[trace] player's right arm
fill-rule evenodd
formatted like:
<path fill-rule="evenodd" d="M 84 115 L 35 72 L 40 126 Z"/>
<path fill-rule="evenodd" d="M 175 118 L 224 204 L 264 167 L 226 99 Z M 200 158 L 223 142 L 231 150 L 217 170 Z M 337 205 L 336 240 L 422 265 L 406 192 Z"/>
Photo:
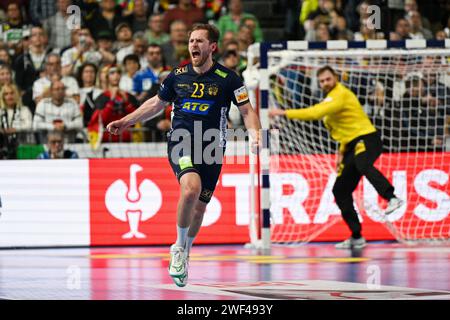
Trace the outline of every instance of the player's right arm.
<path fill-rule="evenodd" d="M 146 101 L 137 109 L 133 112 L 127 115 L 121 119 L 112 122 L 107 125 L 107 129 L 111 134 L 120 135 L 124 130 L 138 122 L 146 120 L 152 118 L 164 109 L 168 102 L 163 100 L 157 95 L 154 96 Z"/>
<path fill-rule="evenodd" d="M 107 127 L 108 132 L 112 133 L 117 135 L 122 133 L 125 129 L 133 125 L 138 122 L 142 121 L 147 120 L 155 116 L 170 102 L 175 101 L 176 93 L 174 89 L 175 76 L 173 72 L 171 72 L 161 85 L 158 91 L 158 94 L 144 102 L 138 109 L 119 120 L 111 122 Z"/>

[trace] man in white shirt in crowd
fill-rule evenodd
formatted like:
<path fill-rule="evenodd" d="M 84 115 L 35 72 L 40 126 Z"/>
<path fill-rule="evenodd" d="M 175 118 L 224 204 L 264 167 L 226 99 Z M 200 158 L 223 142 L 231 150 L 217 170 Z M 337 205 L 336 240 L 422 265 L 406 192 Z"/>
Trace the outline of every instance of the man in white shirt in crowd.
<path fill-rule="evenodd" d="M 91 35 L 89 29 L 84 27 L 73 31 L 74 43 L 75 45 L 63 52 L 61 59 L 62 71 L 62 75 L 67 76 L 73 76 L 77 74 L 78 69 L 83 63 L 87 62 L 95 64 L 98 67 L 102 60 L 102 54 L 96 50 L 95 46 L 95 42 Z"/>
<path fill-rule="evenodd" d="M 119 88 L 129 93 L 134 95 L 135 93 L 133 86 L 133 79 L 134 77 L 140 69 L 139 57 L 138 56 L 134 54 L 130 54 L 125 57 L 123 63 L 123 71 L 122 75 L 120 79 Z"/>
<path fill-rule="evenodd" d="M 79 87 L 74 77 L 68 76 L 61 76 L 61 60 L 58 54 L 51 53 L 47 56 L 45 64 L 44 71 L 39 79 L 34 82 L 33 87 L 33 100 L 38 104 L 42 99 L 50 96 L 50 92 L 51 80 L 54 77 L 60 78 L 66 87 L 66 96 L 73 98 L 79 103 Z"/>
<path fill-rule="evenodd" d="M 74 99 L 65 97 L 65 92 L 66 88 L 64 84 L 61 80 L 54 80 L 51 84 L 51 97 L 42 99 L 37 105 L 33 121 L 33 129 L 39 131 L 43 130 L 50 131 L 54 130 L 59 131 L 80 130 L 83 128 L 82 115 L 78 104 Z"/>
<path fill-rule="evenodd" d="M 71 30 L 67 27 L 71 24 L 69 19 L 71 15 L 69 14 L 68 9 L 72 4 L 72 0 L 56 0 L 57 8 L 57 13 L 45 20 L 43 24 L 49 35 L 49 43 L 52 48 L 57 48 L 62 49 L 67 47 L 71 45 Z"/>
<path fill-rule="evenodd" d="M 117 63 L 118 65 L 122 65 L 125 57 L 130 54 L 135 54 L 139 57 L 140 67 L 141 65 L 141 70 L 147 67 L 147 60 L 146 56 L 147 42 L 146 38 L 143 32 L 136 32 L 133 37 L 133 43 L 131 46 L 125 47 L 119 50 L 116 55 Z"/>

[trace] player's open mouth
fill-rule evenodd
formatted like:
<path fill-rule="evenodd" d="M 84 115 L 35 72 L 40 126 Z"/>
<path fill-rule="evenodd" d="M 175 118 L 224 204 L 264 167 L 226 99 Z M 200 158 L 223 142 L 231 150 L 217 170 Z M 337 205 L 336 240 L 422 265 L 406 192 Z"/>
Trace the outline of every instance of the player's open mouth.
<path fill-rule="evenodd" d="M 198 51 L 192 51 L 192 57 L 195 58 L 199 57 L 200 56 L 200 52 Z"/>

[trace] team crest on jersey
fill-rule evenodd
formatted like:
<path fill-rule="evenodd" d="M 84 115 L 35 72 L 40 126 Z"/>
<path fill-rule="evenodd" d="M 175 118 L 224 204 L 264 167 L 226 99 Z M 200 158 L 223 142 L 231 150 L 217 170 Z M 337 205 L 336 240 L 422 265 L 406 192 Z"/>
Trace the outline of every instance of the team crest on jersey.
<path fill-rule="evenodd" d="M 187 73 L 188 69 L 187 66 L 183 66 L 185 67 L 180 67 L 175 69 L 175 75 L 179 75 L 185 73 Z"/>
<path fill-rule="evenodd" d="M 212 84 L 214 85 L 211 85 L 208 89 L 208 94 L 211 96 L 217 96 L 219 89 L 216 85 Z"/>
<path fill-rule="evenodd" d="M 239 88 L 235 90 L 234 89 L 234 93 L 237 103 L 240 103 L 245 101 L 248 100 L 248 94 L 247 90 L 245 86 L 243 86 Z"/>

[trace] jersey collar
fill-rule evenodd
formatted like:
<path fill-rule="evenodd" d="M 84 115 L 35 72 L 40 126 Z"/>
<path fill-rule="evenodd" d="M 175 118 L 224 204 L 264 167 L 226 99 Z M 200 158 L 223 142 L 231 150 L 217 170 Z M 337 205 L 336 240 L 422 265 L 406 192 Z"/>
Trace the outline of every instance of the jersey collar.
<path fill-rule="evenodd" d="M 191 72 L 198 77 L 204 76 L 212 72 L 214 72 L 217 67 L 217 61 L 213 60 L 213 64 L 206 72 L 202 73 L 197 73 L 193 68 L 193 67 L 192 63 L 189 63 L 188 68 L 190 72 Z"/>

